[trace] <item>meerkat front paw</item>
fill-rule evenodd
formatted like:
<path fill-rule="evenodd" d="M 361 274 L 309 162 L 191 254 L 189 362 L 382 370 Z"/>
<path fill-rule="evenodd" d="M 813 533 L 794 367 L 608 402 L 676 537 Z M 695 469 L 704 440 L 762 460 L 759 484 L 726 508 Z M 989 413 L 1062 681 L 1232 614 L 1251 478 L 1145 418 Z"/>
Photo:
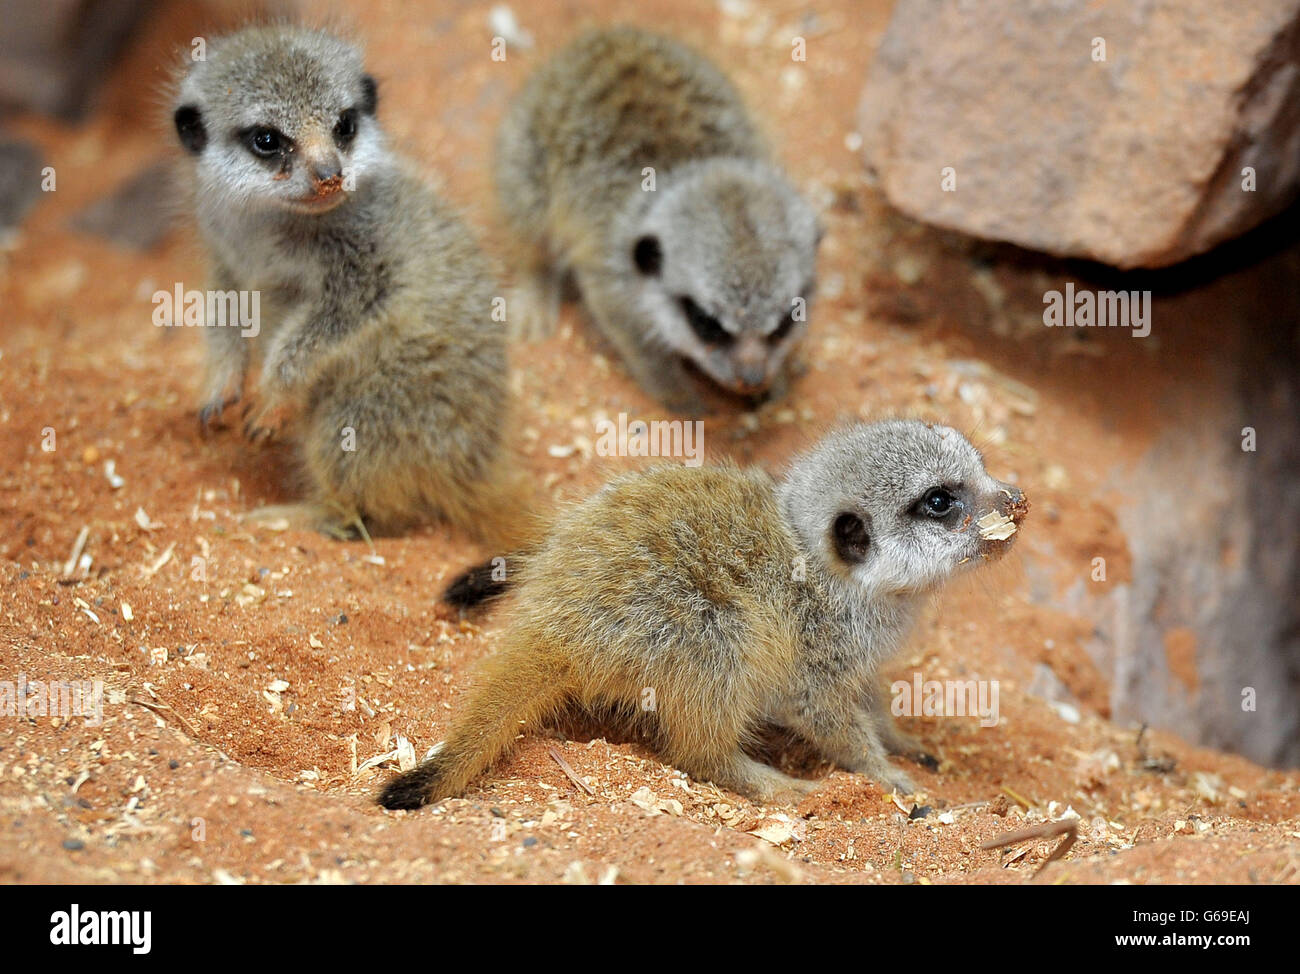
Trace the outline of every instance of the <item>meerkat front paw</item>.
<path fill-rule="evenodd" d="M 938 770 L 939 760 L 927 750 L 922 742 L 917 738 L 913 736 L 895 728 L 890 732 L 882 735 L 887 750 L 889 754 L 910 760 L 932 771 Z"/>
<path fill-rule="evenodd" d="M 264 397 L 273 399 L 280 398 L 299 387 L 305 378 L 308 350 L 302 347 L 280 346 L 272 349 L 264 363 L 258 383 L 258 392 Z"/>
<path fill-rule="evenodd" d="M 697 418 L 714 416 L 718 413 L 716 409 L 701 399 L 683 396 L 683 397 L 662 398 L 663 405 L 668 412 L 676 415 Z"/>
<path fill-rule="evenodd" d="M 877 722 L 878 733 L 887 753 L 897 757 L 903 757 L 931 771 L 937 771 L 940 763 L 936 757 L 927 751 L 920 739 L 904 731 L 889 717 L 881 715 Z"/>
<path fill-rule="evenodd" d="M 701 393 L 700 385 L 690 376 L 679 360 L 673 358 L 656 356 L 647 352 L 644 357 L 650 364 L 648 368 L 634 367 L 629 369 L 633 377 L 644 390 L 656 398 L 672 413 L 690 417 L 699 417 L 715 415 L 719 412 L 717 404 Z"/>
<path fill-rule="evenodd" d="M 796 805 L 805 797 L 819 787 L 820 782 L 803 779 L 792 778 L 786 786 L 774 792 L 767 803 L 786 805 Z"/>
<path fill-rule="evenodd" d="M 279 399 L 265 399 L 249 404 L 244 411 L 243 435 L 252 444 L 266 444 L 284 437 L 295 416 L 295 410 L 287 401 Z"/>
<path fill-rule="evenodd" d="M 700 776 L 722 787 L 729 788 L 761 804 L 797 804 L 802 797 L 818 787 L 819 782 L 793 777 L 738 751 L 720 766 L 706 771 Z"/>
<path fill-rule="evenodd" d="M 206 381 L 197 416 L 201 435 L 206 437 L 218 423 L 226 409 L 239 402 L 242 397 L 244 379 L 243 370 L 222 363 L 215 365 L 210 364 Z"/>
<path fill-rule="evenodd" d="M 883 777 L 884 783 L 888 784 L 892 790 L 900 794 L 911 794 L 917 791 L 917 787 L 908 774 L 891 766 L 891 770 Z"/>
<path fill-rule="evenodd" d="M 223 395 L 219 393 L 214 397 L 206 400 L 200 407 L 198 414 L 198 420 L 200 435 L 204 437 L 208 436 L 218 424 L 221 416 L 227 408 L 236 404 L 241 399 L 241 395 L 237 392 L 230 395 Z"/>
<path fill-rule="evenodd" d="M 871 756 L 859 762 L 851 770 L 864 775 L 900 794 L 911 794 L 918 788 L 908 774 L 891 763 L 883 757 Z"/>
<path fill-rule="evenodd" d="M 507 335 L 512 341 L 525 342 L 537 342 L 551 337 L 556 331 L 559 314 L 559 287 L 550 283 L 539 281 L 513 288 L 509 300 Z"/>

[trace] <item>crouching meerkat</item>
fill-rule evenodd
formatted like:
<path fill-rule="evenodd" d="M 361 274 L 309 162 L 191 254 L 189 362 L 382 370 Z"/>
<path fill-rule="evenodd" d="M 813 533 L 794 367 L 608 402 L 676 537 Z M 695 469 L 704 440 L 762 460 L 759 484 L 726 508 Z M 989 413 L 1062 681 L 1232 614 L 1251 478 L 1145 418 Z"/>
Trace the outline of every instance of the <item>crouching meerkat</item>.
<path fill-rule="evenodd" d="M 241 396 L 252 364 L 260 364 L 255 403 L 244 430 L 255 441 L 283 434 L 298 444 L 310 494 L 307 503 L 264 513 L 300 513 L 321 530 L 400 531 L 422 520 L 441 518 L 488 540 L 512 541 L 509 516 L 522 489 L 502 445 L 508 398 L 504 324 L 492 315 L 495 290 L 492 270 L 465 226 L 387 144 L 376 117 L 377 89 L 356 47 L 326 32 L 293 26 L 256 26 L 211 41 L 204 60 L 189 64 L 175 95 L 173 121 L 191 163 L 194 213 L 211 258 L 214 290 L 257 292 L 261 311 L 258 328 L 207 327 L 207 374 L 199 415 L 203 431 Z"/>
<path fill-rule="evenodd" d="M 732 83 L 703 56 L 672 40 L 631 27 L 590 31 L 554 56 L 527 81 L 499 129 L 495 170 L 498 193 L 524 273 L 525 334 L 547 333 L 557 312 L 561 283 L 570 273 L 590 314 L 641 386 L 673 409 L 693 413 L 706 410 L 710 387 L 748 398 L 781 390 L 789 355 L 806 330 L 820 230 L 815 213 L 775 165 Z"/>
<path fill-rule="evenodd" d="M 797 734 L 835 764 L 904 791 L 915 790 L 909 777 L 886 758 L 887 753 L 919 754 L 919 745 L 896 728 L 877 678 L 877 667 L 900 648 L 922 604 L 952 576 L 1005 552 L 1029 506 L 1020 490 L 991 478 L 975 448 L 957 430 L 914 421 L 890 421 L 834 432 L 794 462 L 780 483 L 752 468 L 663 466 L 617 479 L 559 518 L 552 533 L 520 571 L 512 623 L 434 756 L 388 783 L 378 800 L 387 808 L 410 808 L 458 794 L 510 748 L 515 736 L 561 717 L 572 708 L 627 718 L 650 735 L 662 757 L 685 772 L 762 801 L 792 797 L 816 786 L 755 760 L 744 751 L 760 728 L 777 724 Z"/>

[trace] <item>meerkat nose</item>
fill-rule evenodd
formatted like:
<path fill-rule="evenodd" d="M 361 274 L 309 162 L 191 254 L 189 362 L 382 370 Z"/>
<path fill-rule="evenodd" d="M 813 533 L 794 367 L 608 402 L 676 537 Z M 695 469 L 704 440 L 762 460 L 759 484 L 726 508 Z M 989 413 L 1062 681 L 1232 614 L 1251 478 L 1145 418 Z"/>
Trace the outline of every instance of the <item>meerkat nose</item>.
<path fill-rule="evenodd" d="M 342 166 L 341 161 L 335 153 L 323 157 L 312 159 L 309 165 L 310 172 L 315 182 L 319 184 L 329 184 L 338 182 L 342 175 Z"/>
<path fill-rule="evenodd" d="M 1004 484 L 1000 489 L 1005 498 L 1004 511 L 1005 516 L 1010 517 L 1014 523 L 1018 524 L 1023 520 L 1029 509 L 1029 503 L 1023 491 L 1016 487 Z"/>
<path fill-rule="evenodd" d="M 750 364 L 741 366 L 738 370 L 738 377 L 743 387 L 747 390 L 756 390 L 762 387 L 766 376 L 766 370 L 762 364 Z"/>
<path fill-rule="evenodd" d="M 766 380 L 767 366 L 765 349 L 751 338 L 741 338 L 741 347 L 737 350 L 734 360 L 736 377 L 741 387 L 747 391 L 752 391 L 761 388 Z"/>

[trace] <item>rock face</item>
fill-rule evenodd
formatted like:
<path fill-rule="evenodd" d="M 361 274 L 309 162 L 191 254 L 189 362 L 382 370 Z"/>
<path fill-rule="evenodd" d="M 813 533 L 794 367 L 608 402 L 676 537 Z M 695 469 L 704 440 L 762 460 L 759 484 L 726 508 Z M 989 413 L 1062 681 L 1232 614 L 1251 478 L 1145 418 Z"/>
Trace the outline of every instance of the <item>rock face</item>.
<path fill-rule="evenodd" d="M 1300 767 L 1300 328 L 1300 247 L 1294 246 L 1188 290 L 1156 296 L 1152 313 L 1159 350 L 1129 358 L 1123 375 L 1110 374 L 1103 386 L 1110 411 L 1079 411 L 1071 422 L 1114 429 L 1120 447 L 1091 494 L 1116 514 L 1116 527 L 1080 549 L 1057 548 L 1047 521 L 1041 551 L 1025 555 L 1035 599 L 1093 623 L 1093 632 L 1081 642 L 1109 686 L 1109 716 L 1120 724 L 1150 723 L 1202 744 L 1237 751 L 1263 764 Z M 1070 379 L 1077 391 L 1096 382 L 1092 368 L 1078 368 Z M 1145 415 L 1143 422 L 1124 428 L 1121 417 L 1128 408 Z M 1062 567 L 1073 565 L 1075 574 L 1064 589 L 1058 584 Z M 1097 578 L 1098 560 L 1110 578 Z M 1059 700 L 1048 685 L 1042 696 Z"/>
<path fill-rule="evenodd" d="M 1001 0 L 900 0 L 873 62 L 860 117 L 866 160 L 892 204 L 914 217 L 955 230 L 1060 255 L 1092 258 L 1123 268 L 1164 266 L 1202 252 L 1278 213 L 1296 197 L 1300 181 L 1300 0 L 1256 0 L 1239 10 L 1218 0 Z"/>
<path fill-rule="evenodd" d="M 1204 386 L 1183 391 L 1177 416 L 1136 466 L 1116 477 L 1116 485 L 1135 500 L 1121 516 L 1133 560 L 1132 581 L 1113 592 L 1109 606 L 1095 605 L 1102 635 L 1090 649 L 1098 659 L 1111 657 L 1112 715 L 1119 720 L 1142 720 L 1177 730 L 1189 739 L 1242 753 L 1264 764 L 1300 767 L 1300 481 L 1300 395 L 1295 378 L 1300 368 L 1293 325 L 1271 319 L 1267 309 L 1259 308 L 1259 332 L 1221 367 L 1226 387 L 1208 397 Z"/>

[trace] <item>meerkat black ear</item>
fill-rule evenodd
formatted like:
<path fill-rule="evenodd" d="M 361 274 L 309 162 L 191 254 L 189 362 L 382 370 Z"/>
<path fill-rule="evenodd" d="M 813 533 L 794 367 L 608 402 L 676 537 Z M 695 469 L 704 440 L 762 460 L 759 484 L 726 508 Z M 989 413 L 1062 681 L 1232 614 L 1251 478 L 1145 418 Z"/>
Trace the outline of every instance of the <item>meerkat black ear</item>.
<path fill-rule="evenodd" d="M 852 512 L 843 512 L 836 516 L 832 524 L 832 538 L 836 553 L 846 562 L 854 564 L 864 561 L 868 552 L 870 541 L 867 521 L 864 517 Z"/>
<path fill-rule="evenodd" d="M 659 239 L 651 234 L 638 239 L 635 245 L 633 254 L 634 262 L 641 273 L 647 276 L 658 276 L 662 269 L 663 255 Z"/>
<path fill-rule="evenodd" d="M 362 77 L 363 100 L 360 107 L 365 114 L 373 116 L 377 108 L 377 83 L 373 76 L 367 74 Z"/>
<path fill-rule="evenodd" d="M 208 136 L 199 109 L 192 105 L 186 105 L 178 108 L 174 114 L 174 122 L 180 141 L 184 148 L 193 153 L 200 153 L 206 147 Z"/>

